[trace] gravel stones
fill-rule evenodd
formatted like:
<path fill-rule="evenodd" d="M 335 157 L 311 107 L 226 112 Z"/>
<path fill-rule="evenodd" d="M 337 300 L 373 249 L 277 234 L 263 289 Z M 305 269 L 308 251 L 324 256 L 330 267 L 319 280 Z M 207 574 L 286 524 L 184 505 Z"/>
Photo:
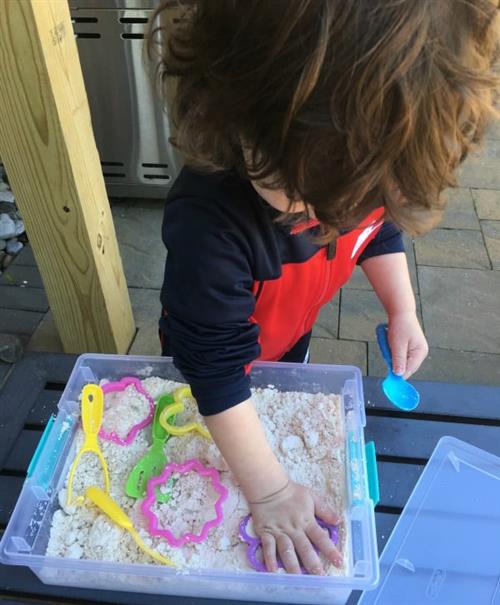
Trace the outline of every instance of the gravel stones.
<path fill-rule="evenodd" d="M 0 333 L 0 361 L 8 363 L 14 363 L 19 360 L 22 356 L 23 352 L 23 348 L 20 340 L 16 336 L 7 334 Z"/>

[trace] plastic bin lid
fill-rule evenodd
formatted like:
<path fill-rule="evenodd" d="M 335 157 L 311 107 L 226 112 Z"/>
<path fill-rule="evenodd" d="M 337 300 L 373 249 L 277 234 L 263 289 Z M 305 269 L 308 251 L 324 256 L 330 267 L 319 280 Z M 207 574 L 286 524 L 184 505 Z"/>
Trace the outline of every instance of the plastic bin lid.
<path fill-rule="evenodd" d="M 380 559 L 380 582 L 377 590 L 364 592 L 358 605 L 463 605 L 500 605 L 500 458 L 457 439 L 445 437 L 439 441 L 389 539 Z"/>

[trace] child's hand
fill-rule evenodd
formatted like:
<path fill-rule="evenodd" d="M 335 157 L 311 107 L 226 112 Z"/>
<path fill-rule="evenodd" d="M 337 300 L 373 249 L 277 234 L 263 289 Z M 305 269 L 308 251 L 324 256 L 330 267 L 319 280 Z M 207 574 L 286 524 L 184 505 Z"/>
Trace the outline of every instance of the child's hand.
<path fill-rule="evenodd" d="M 289 481 L 286 474 L 269 445 L 255 409 L 249 399 L 219 414 L 204 417 L 209 429 L 216 443 L 235 476 L 249 504 L 254 530 L 262 541 L 263 553 L 266 566 L 269 571 L 277 571 L 277 556 L 279 556 L 288 572 L 300 573 L 299 559 L 310 573 L 320 574 L 324 572 L 321 562 L 312 545 L 313 543 L 325 557 L 335 565 L 342 566 L 342 558 L 337 548 L 333 545 L 327 532 L 318 525 L 315 516 L 330 524 L 339 524 L 340 518 L 321 502 L 318 496 L 305 487 Z"/>
<path fill-rule="evenodd" d="M 416 372 L 428 353 L 428 345 L 415 312 L 411 311 L 404 312 L 389 314 L 388 333 L 388 339 L 392 354 L 393 370 L 395 374 L 401 375 L 406 379 Z"/>
<path fill-rule="evenodd" d="M 267 497 L 250 505 L 254 530 L 261 540 L 265 564 L 269 571 L 277 571 L 277 552 L 287 572 L 300 574 L 300 562 L 310 574 L 324 574 L 323 566 L 312 545 L 313 543 L 325 557 L 339 568 L 342 564 L 342 557 L 329 538 L 328 533 L 317 524 L 315 515 L 328 523 L 338 524 L 341 518 L 322 503 L 317 495 L 305 487 L 289 481 L 284 488 Z"/>

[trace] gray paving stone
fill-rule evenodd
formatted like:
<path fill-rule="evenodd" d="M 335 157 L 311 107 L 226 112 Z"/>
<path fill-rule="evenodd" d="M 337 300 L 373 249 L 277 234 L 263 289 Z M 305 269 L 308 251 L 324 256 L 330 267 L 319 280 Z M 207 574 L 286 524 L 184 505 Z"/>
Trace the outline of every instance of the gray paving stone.
<path fill-rule="evenodd" d="M 495 220 L 500 220 L 500 190 L 472 189 L 471 192 L 474 199 L 478 216 L 480 219 Z"/>
<path fill-rule="evenodd" d="M 418 285 L 415 256 L 413 244 L 413 240 L 409 236 L 405 235 L 403 237 L 412 286 L 415 293 L 418 293 Z M 372 287 L 360 266 L 357 266 L 352 276 L 348 282 L 344 287 L 344 289 L 357 289 L 372 290 Z"/>
<path fill-rule="evenodd" d="M 0 307 L 5 308 L 36 311 L 45 313 L 48 309 L 48 302 L 44 290 L 40 288 L 36 288 L 0 285 Z"/>
<path fill-rule="evenodd" d="M 23 344 L 19 337 L 15 335 L 3 333 L 0 333 L 0 361 L 6 363 L 15 363 L 20 360 L 23 354 Z"/>
<path fill-rule="evenodd" d="M 475 210 L 474 203 L 470 189 L 466 188 L 458 188 L 456 189 L 449 189 L 443 194 L 447 202 L 447 207 L 443 219 L 439 225 L 440 228 L 461 229 L 479 229 L 479 222 Z"/>
<path fill-rule="evenodd" d="M 321 310 L 317 320 L 313 329 L 313 336 L 323 338 L 337 338 L 338 334 L 338 328 L 340 300 L 340 296 L 338 293 L 331 302 L 324 306 Z"/>
<path fill-rule="evenodd" d="M 32 248 L 30 244 L 26 244 L 22 250 L 16 257 L 13 262 L 15 264 L 21 266 L 30 266 L 37 267 L 36 262 L 34 257 Z"/>
<path fill-rule="evenodd" d="M 43 318 L 27 344 L 27 350 L 32 351 L 58 353 L 64 352 L 63 346 L 59 336 L 52 313 L 49 311 Z"/>
<path fill-rule="evenodd" d="M 129 293 L 135 322 L 137 329 L 136 335 L 128 353 L 139 355 L 161 355 L 158 333 L 158 321 L 161 310 L 159 299 L 160 290 L 129 288 Z M 28 351 L 62 352 L 63 349 L 52 314 L 50 311 L 44 317 L 28 344 Z"/>
<path fill-rule="evenodd" d="M 436 348 L 431 348 L 428 356 L 416 374 L 414 375 L 415 379 L 458 383 L 500 385 L 500 355 L 485 353 L 449 350 Z M 368 374 L 374 376 L 385 376 L 386 368 L 376 343 L 368 343 Z"/>
<path fill-rule="evenodd" d="M 340 323 L 340 328 L 339 337 L 346 340 L 365 341 L 376 341 L 375 330 L 376 324 L 387 321 L 387 316 L 374 291 L 356 290 L 343 290 L 341 300 Z M 418 314 L 420 318 L 419 298 L 416 296 L 417 304 Z"/>
<path fill-rule="evenodd" d="M 487 189 L 500 189 L 500 172 L 499 168 L 500 160 L 500 140 L 493 140 L 489 139 L 484 141 L 483 145 L 479 152 L 472 154 L 464 163 L 458 173 L 458 179 L 461 187 L 467 187 Z"/>
<path fill-rule="evenodd" d="M 161 307 L 159 299 L 160 294 L 160 290 L 129 288 L 129 292 L 135 321 L 137 329 L 136 335 L 129 352 L 130 354 L 139 355 L 161 355 L 161 350 L 158 332 L 158 323 L 161 311 Z"/>
<path fill-rule="evenodd" d="M 0 309 L 0 332 L 17 335 L 31 336 L 44 316 L 43 314 L 37 312 L 21 310 L 5 309 Z"/>
<path fill-rule="evenodd" d="M 161 238 L 161 229 L 164 205 L 162 201 L 156 200 L 136 200 L 120 202 L 113 204 L 112 211 L 128 287 L 157 289 L 162 286 L 166 251 Z"/>
<path fill-rule="evenodd" d="M 479 231 L 452 229 L 437 229 L 418 239 L 415 243 L 417 263 L 419 265 L 467 268 L 490 268 L 490 264 L 484 243 L 482 235 Z"/>
<path fill-rule="evenodd" d="M 483 231 L 485 242 L 492 265 L 494 269 L 500 270 L 500 221 L 487 221 L 483 220 L 481 223 L 481 227 Z M 500 297 L 500 291 L 499 293 L 499 299 Z"/>
<path fill-rule="evenodd" d="M 407 235 L 404 235 L 403 237 L 410 275 L 411 280 L 413 289 L 415 293 L 418 293 L 418 285 L 417 272 L 416 259 L 414 247 L 416 239 L 415 241 Z"/>
<path fill-rule="evenodd" d="M 31 266 L 27 266 L 17 265 L 14 261 L 0 276 L 0 285 L 19 286 L 23 286 L 35 288 L 43 288 L 43 283 L 37 267 Z"/>
<path fill-rule="evenodd" d="M 367 367 L 367 346 L 365 342 L 347 341 L 324 338 L 312 338 L 310 350 L 312 363 L 320 363 L 342 365 L 352 365 L 360 368 L 362 372 L 366 375 Z"/>
<path fill-rule="evenodd" d="M 500 306 L 499 302 L 500 282 L 500 272 L 482 270 L 429 267 L 419 267 L 418 270 L 425 332 L 430 346 L 454 350 L 483 352 L 497 354 L 500 350 Z"/>
<path fill-rule="evenodd" d="M 500 138 L 500 120 L 495 120 L 490 126 L 487 130 L 486 134 L 486 138 L 488 139 L 492 139 L 499 140 Z"/>
<path fill-rule="evenodd" d="M 365 275 L 361 267 L 357 266 L 348 282 L 344 285 L 343 289 L 353 289 L 372 290 L 372 287 Z"/>
<path fill-rule="evenodd" d="M 0 361 L 0 389 L 8 374 L 11 367 L 12 367 L 11 364 L 3 363 L 5 362 Z"/>
<path fill-rule="evenodd" d="M 374 291 L 356 290 L 343 290 L 342 294 L 340 318 L 340 329 L 339 334 L 340 338 L 348 340 L 367 341 L 375 340 L 375 329 L 377 324 L 386 320 L 386 314 Z"/>

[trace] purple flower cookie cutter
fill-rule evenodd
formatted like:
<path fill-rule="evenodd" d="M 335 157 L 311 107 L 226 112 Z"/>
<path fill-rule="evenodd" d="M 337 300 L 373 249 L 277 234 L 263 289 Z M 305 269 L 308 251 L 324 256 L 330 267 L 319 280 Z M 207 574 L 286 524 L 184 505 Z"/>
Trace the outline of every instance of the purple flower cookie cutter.
<path fill-rule="evenodd" d="M 132 426 L 124 438 L 120 437 L 116 432 L 108 432 L 101 428 L 99 435 L 100 439 L 111 441 L 119 445 L 124 446 L 130 445 L 136 437 L 139 431 L 149 425 L 152 421 L 154 415 L 155 403 L 150 394 L 144 389 L 140 380 L 134 377 L 124 377 L 119 381 L 106 383 L 101 387 L 104 394 L 123 391 L 129 386 L 133 386 L 138 393 L 142 395 L 148 400 L 149 406 L 149 412 L 147 416 L 138 423 Z"/>
<path fill-rule="evenodd" d="M 148 530 L 151 535 L 164 537 L 171 546 L 180 547 L 189 542 L 199 543 L 206 539 L 210 530 L 222 523 L 223 519 L 222 505 L 228 496 L 228 491 L 220 481 L 218 472 L 215 468 L 203 466 L 198 459 L 191 459 L 181 464 L 171 463 L 166 465 L 161 475 L 152 478 L 148 481 L 145 499 L 141 502 L 141 510 L 148 521 Z M 151 508 L 157 501 L 156 487 L 162 484 L 166 484 L 173 473 L 186 474 L 193 470 L 203 477 L 209 477 L 214 490 L 219 496 L 214 505 L 215 517 L 204 523 L 201 531 L 198 535 L 189 532 L 176 538 L 170 530 L 158 527 L 158 518 Z"/>
<path fill-rule="evenodd" d="M 247 543 L 247 558 L 250 564 L 256 571 L 263 572 L 268 571 L 265 565 L 257 556 L 257 551 L 262 545 L 260 538 L 250 535 L 247 530 L 248 523 L 252 515 L 249 514 L 241 519 L 239 529 L 240 538 Z M 338 527 L 335 525 L 329 524 L 316 517 L 317 523 L 324 529 L 328 530 L 330 538 L 335 545 L 337 545 L 339 538 Z M 284 568 L 282 561 L 278 557 L 278 567 Z M 302 573 L 308 573 L 306 569 L 302 567 L 301 568 Z M 315 550 L 318 554 L 318 549 L 314 547 Z"/>

